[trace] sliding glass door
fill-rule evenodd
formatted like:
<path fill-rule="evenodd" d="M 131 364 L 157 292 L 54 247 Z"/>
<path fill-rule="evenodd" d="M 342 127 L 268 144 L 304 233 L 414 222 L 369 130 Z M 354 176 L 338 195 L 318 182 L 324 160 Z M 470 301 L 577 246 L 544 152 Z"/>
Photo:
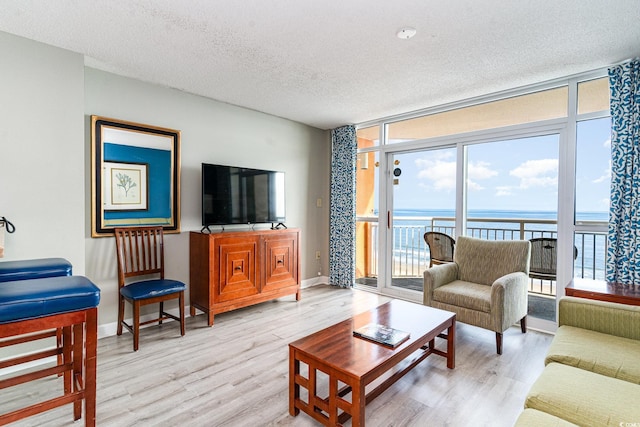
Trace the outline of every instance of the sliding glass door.
<path fill-rule="evenodd" d="M 388 167 L 387 193 L 391 196 L 388 202 L 388 223 L 387 231 L 390 242 L 387 260 L 388 270 L 391 277 L 390 284 L 392 288 L 423 292 L 423 271 L 429 267 L 432 254 L 438 248 L 430 247 L 425 240 L 425 233 L 436 231 L 455 238 L 456 162 L 456 148 L 444 148 L 389 154 L 387 163 Z"/>
<path fill-rule="evenodd" d="M 529 316 L 554 322 L 559 275 L 557 269 L 557 261 L 562 258 L 558 252 L 558 185 L 560 133 L 552 133 L 545 135 L 489 141 L 467 145 L 466 150 L 466 176 L 465 189 L 466 221 L 464 225 L 466 235 L 489 240 L 530 240 L 532 245 L 531 270 L 529 281 Z M 566 276 L 560 281 L 568 280 Z"/>

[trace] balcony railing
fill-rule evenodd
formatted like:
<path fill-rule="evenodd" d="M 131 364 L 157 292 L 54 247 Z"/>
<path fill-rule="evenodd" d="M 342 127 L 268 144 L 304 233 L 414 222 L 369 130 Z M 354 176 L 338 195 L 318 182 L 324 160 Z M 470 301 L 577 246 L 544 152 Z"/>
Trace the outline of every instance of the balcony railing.
<path fill-rule="evenodd" d="M 448 234 L 455 237 L 455 219 L 451 217 L 394 217 L 392 270 L 394 278 L 420 277 L 429 264 L 429 249 L 423 238 L 425 232 L 436 231 Z M 490 240 L 527 240 L 538 237 L 557 237 L 557 225 L 555 220 L 488 218 L 469 218 L 467 222 L 467 235 Z M 606 222 L 586 221 L 580 223 L 581 227 L 576 228 L 574 245 L 578 250 L 578 255 L 574 262 L 574 277 L 604 279 L 605 260 L 607 247 L 606 230 Z M 359 259 L 359 276 L 373 278 L 377 277 L 378 253 L 378 222 L 359 221 L 363 226 L 362 231 L 365 245 L 364 253 Z M 547 295 L 555 295 L 556 290 L 555 281 L 531 279 L 529 292 Z"/>

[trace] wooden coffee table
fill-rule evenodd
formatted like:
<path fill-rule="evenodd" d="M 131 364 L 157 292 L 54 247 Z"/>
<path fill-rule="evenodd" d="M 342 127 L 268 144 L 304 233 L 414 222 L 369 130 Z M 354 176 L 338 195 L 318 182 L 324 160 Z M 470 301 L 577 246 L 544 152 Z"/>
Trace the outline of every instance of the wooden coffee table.
<path fill-rule="evenodd" d="M 448 368 L 453 369 L 455 365 L 455 314 L 450 312 L 400 300 L 394 300 L 289 344 L 289 413 L 295 417 L 301 410 L 325 425 L 339 425 L 351 417 L 353 426 L 365 426 L 365 405 L 380 394 L 429 355 L 434 354 L 446 357 Z M 370 323 L 376 323 L 409 332 L 410 338 L 395 348 L 391 348 L 353 336 L 353 330 Z M 435 337 L 446 338 L 446 352 L 435 348 Z M 328 380 L 328 397 L 317 396 L 319 386 L 326 386 Z M 301 363 L 308 367 L 306 378 L 301 374 Z M 367 391 L 365 387 L 377 379 L 381 379 Z M 323 372 L 320 376 L 325 382 L 319 382 L 318 371 Z M 301 388 L 307 389 L 301 398 Z M 401 364 L 399 370 L 390 371 Z"/>

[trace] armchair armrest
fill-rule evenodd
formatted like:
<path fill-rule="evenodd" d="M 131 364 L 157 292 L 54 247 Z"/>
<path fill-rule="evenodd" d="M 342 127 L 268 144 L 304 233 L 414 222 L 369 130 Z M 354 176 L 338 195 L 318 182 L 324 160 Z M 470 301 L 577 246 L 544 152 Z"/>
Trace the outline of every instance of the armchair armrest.
<path fill-rule="evenodd" d="M 435 265 L 434 266 L 424 271 L 424 290 L 423 295 L 424 301 L 424 305 L 431 306 L 433 299 L 433 291 L 437 288 L 453 281 L 457 279 L 459 269 L 457 263 L 449 263 L 445 264 Z"/>
<path fill-rule="evenodd" d="M 640 340 L 640 306 L 635 306 L 589 299 L 565 296 L 560 299 L 559 306 L 559 326 L 567 325 L 630 339 Z"/>
<path fill-rule="evenodd" d="M 504 331 L 526 315 L 528 309 L 527 304 L 527 299 L 528 275 L 522 272 L 513 272 L 499 278 L 491 285 L 491 309 L 494 320 L 494 325 L 501 325 Z"/>

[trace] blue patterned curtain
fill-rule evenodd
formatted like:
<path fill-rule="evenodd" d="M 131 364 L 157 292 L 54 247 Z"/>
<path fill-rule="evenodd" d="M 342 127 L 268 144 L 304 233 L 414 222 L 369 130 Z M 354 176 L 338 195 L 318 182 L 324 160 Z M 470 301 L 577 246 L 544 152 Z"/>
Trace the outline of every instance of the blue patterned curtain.
<path fill-rule="evenodd" d="M 355 233 L 356 205 L 355 188 L 357 144 L 355 126 L 350 125 L 332 130 L 331 190 L 330 205 L 330 237 L 329 266 L 330 284 L 342 287 L 353 287 L 355 280 Z"/>
<path fill-rule="evenodd" d="M 640 283 L 640 60 L 637 59 L 609 69 L 610 88 L 611 92 L 610 103 L 612 122 L 612 136 L 611 140 L 612 158 L 612 177 L 606 272 L 606 280 L 629 284 Z"/>

